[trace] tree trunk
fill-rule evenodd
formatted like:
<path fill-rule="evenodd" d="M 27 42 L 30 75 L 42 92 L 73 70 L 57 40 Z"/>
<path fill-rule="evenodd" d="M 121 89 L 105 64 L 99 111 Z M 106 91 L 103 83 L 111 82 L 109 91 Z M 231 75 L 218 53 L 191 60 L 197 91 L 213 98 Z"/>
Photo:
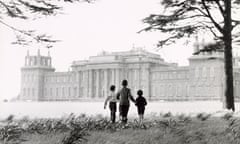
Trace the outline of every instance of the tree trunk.
<path fill-rule="evenodd" d="M 224 30 L 223 39 L 225 48 L 224 51 L 225 70 L 226 86 L 225 92 L 226 102 L 226 107 L 227 109 L 231 109 L 234 111 L 235 111 L 234 102 L 234 94 L 233 77 L 233 72 L 232 55 L 232 37 L 231 30 L 232 32 L 231 15 L 231 2 L 230 0 L 226 0 L 224 1 L 225 5 L 225 12 L 224 21 L 225 25 L 224 26 Z"/>

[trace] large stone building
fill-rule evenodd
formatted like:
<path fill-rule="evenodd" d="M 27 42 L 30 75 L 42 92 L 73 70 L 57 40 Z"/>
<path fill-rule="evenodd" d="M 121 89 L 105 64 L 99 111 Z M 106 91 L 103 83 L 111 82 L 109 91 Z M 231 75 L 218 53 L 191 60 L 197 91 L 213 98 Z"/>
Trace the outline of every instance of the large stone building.
<path fill-rule="evenodd" d="M 121 88 L 121 81 L 126 78 L 129 82 L 129 87 L 131 88 L 133 96 L 136 96 L 136 91 L 141 88 L 144 92 L 144 96 L 149 100 L 167 100 L 172 101 L 195 100 L 222 100 L 223 98 L 225 85 L 224 82 L 224 70 L 223 53 L 218 51 L 206 52 L 202 52 L 189 58 L 189 66 L 180 67 L 177 64 L 165 62 L 158 54 L 151 53 L 139 48 L 136 48 L 129 51 L 121 52 L 111 52 L 113 53 L 103 52 L 96 56 L 92 56 L 87 60 L 74 61 L 71 66 L 72 70 L 65 72 L 55 72 L 55 70 L 52 66 L 52 62 L 50 55 L 46 56 L 41 56 L 39 50 L 37 56 L 32 56 L 28 53 L 25 59 L 25 64 L 21 70 L 21 91 L 19 96 L 19 100 L 44 101 L 88 100 L 103 100 L 108 94 L 110 85 L 116 85 L 117 89 Z M 240 81 L 239 58 L 234 58 L 234 75 L 235 97 L 238 101 L 240 97 Z M 199 49 L 199 45 L 194 47 Z"/>

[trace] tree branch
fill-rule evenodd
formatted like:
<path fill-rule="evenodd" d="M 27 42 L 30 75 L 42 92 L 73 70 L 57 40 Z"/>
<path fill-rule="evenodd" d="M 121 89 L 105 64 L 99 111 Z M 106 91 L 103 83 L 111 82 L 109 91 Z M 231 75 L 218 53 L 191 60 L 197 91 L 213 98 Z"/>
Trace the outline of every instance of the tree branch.
<path fill-rule="evenodd" d="M 205 25 L 207 24 L 204 22 L 199 22 L 204 26 L 201 28 L 207 28 L 213 35 L 215 37 L 219 39 L 221 39 L 221 37 L 217 35 L 215 31 L 214 32 L 214 27 L 212 26 Z"/>
<path fill-rule="evenodd" d="M 26 31 L 18 29 L 6 23 L 1 20 L 0 19 L 0 23 L 7 27 L 11 29 L 15 32 L 17 32 L 27 36 L 33 39 L 37 42 L 40 43 L 38 42 L 49 43 L 54 43 L 60 41 L 58 40 L 53 40 L 49 38 L 51 37 L 44 34 L 35 36 L 34 34 L 33 36 L 33 32 L 36 32 L 32 30 Z M 21 39 L 22 42 L 23 40 L 23 39 L 19 37 L 17 37 Z"/>
<path fill-rule="evenodd" d="M 220 12 L 221 12 L 221 13 L 224 19 L 224 10 L 222 6 L 221 5 L 219 0 L 214 0 L 218 7 Z"/>
<path fill-rule="evenodd" d="M 224 32 L 223 28 L 214 20 L 205 2 L 205 0 L 201 0 L 204 8 L 206 11 L 209 18 L 213 23 L 215 26 L 219 31 L 219 32 L 223 34 Z"/>

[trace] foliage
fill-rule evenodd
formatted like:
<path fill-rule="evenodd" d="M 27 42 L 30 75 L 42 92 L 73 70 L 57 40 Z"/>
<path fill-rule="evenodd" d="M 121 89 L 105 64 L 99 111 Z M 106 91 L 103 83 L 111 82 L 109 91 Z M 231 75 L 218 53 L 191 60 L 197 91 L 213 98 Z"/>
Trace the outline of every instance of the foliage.
<path fill-rule="evenodd" d="M 10 143 L 13 144 L 17 144 L 24 140 L 20 138 L 23 132 L 23 129 L 18 125 L 13 124 L 9 124 L 9 125 L 4 126 L 0 128 L 0 140 L 4 142 L 6 144 Z"/>
<path fill-rule="evenodd" d="M 225 120 L 229 120 L 233 118 L 233 113 L 227 113 L 225 114 L 221 117 Z"/>
<path fill-rule="evenodd" d="M 232 118 L 229 122 L 229 125 L 226 131 L 230 133 L 233 138 L 235 142 L 236 143 L 240 143 L 240 120 L 235 118 L 233 120 Z"/>
<path fill-rule="evenodd" d="M 167 117 L 171 117 L 172 115 L 172 113 L 170 112 L 168 112 L 162 115 L 162 116 L 166 118 Z"/>
<path fill-rule="evenodd" d="M 197 119 L 198 119 L 202 121 L 204 121 L 208 119 L 211 115 L 209 114 L 203 113 L 199 113 L 198 115 L 197 113 L 197 117 L 196 115 Z"/>
<path fill-rule="evenodd" d="M 159 116 L 149 117 L 146 118 L 143 124 L 139 124 L 136 119 L 131 120 L 126 124 L 122 124 L 120 121 L 113 124 L 107 118 L 100 115 L 96 116 L 87 116 L 83 114 L 78 116 L 72 114 L 61 118 L 50 119 L 32 119 L 25 117 L 21 119 L 15 119 L 11 118 L 0 128 L 0 142 L 5 142 L 6 144 L 19 143 L 32 143 L 31 137 L 24 137 L 24 135 L 34 136 L 33 135 L 41 136 L 41 139 L 36 139 L 39 141 L 45 138 L 51 139 L 55 135 L 61 135 L 61 137 L 57 136 L 56 137 L 60 143 L 65 144 L 94 143 L 160 143 L 181 143 L 179 144 L 188 143 L 236 143 L 240 143 L 240 121 L 238 117 L 234 117 L 231 112 L 231 117 L 226 122 L 223 118 L 226 114 L 220 117 L 212 117 L 212 115 L 204 113 L 200 113 L 195 117 L 183 114 L 175 116 L 168 113 L 166 118 L 163 114 Z M 11 115 L 10 117 L 15 117 Z"/>
<path fill-rule="evenodd" d="M 185 114 L 181 114 L 177 116 L 178 120 L 187 122 L 191 122 L 191 117 L 189 116 L 183 115 Z"/>
<path fill-rule="evenodd" d="M 205 0 L 162 0 L 161 4 L 163 5 L 164 9 L 163 13 L 159 14 L 152 14 L 143 20 L 144 24 L 145 23 L 149 25 L 141 31 L 149 31 L 156 30 L 161 32 L 170 34 L 171 35 L 167 38 L 159 41 L 158 46 L 159 47 L 173 43 L 177 40 L 183 37 L 189 37 L 193 35 L 197 35 L 199 32 L 206 33 L 211 33 L 216 40 L 223 41 L 224 29 L 224 21 L 226 10 L 223 0 L 213 0 L 209 1 Z M 240 20 L 236 19 L 236 14 L 238 10 L 238 4 L 239 4 L 238 0 L 232 0 L 233 6 L 232 5 L 234 17 L 232 20 L 232 31 L 234 31 L 233 38 L 235 42 L 239 42 L 238 35 L 240 34 L 239 29 Z"/>
<path fill-rule="evenodd" d="M 9 28 L 14 31 L 14 34 L 16 34 L 16 38 L 17 40 L 12 44 L 28 45 L 31 43 L 37 42 L 38 43 L 45 44 L 47 48 L 51 48 L 53 42 L 54 43 L 58 42 L 58 40 L 54 40 L 50 35 L 37 33 L 35 30 L 26 30 L 17 28 L 14 24 L 9 24 L 8 19 L 11 18 L 15 20 L 19 19 L 22 20 L 33 20 L 44 17 L 49 16 L 54 16 L 60 13 L 63 9 L 63 7 L 64 3 L 68 2 L 70 3 L 83 1 L 88 2 L 92 2 L 92 0 L 13 0 L 0 0 L 0 24 L 1 24 Z"/>
<path fill-rule="evenodd" d="M 149 26 L 140 31 L 150 31 L 154 30 L 159 31 L 163 33 L 168 34 L 168 37 L 160 40 L 157 46 L 160 47 L 174 43 L 179 39 L 184 38 L 182 37 L 189 38 L 193 35 L 197 35 L 200 33 L 212 34 L 213 38 L 217 41 L 217 43 L 205 50 L 210 50 L 220 44 L 223 44 L 224 48 L 224 53 L 225 83 L 226 88 L 225 90 L 226 108 L 235 111 L 234 100 L 233 79 L 232 46 L 232 42 L 239 44 L 240 40 L 239 37 L 240 31 L 240 19 L 237 15 L 239 12 L 239 0 L 230 0 L 232 1 L 224 0 L 162 0 L 161 3 L 163 7 L 164 11 L 159 14 L 152 14 L 144 19 L 143 22 Z"/>
<path fill-rule="evenodd" d="M 80 144 L 82 142 L 87 140 L 87 139 L 83 137 L 89 134 L 83 129 L 79 128 L 75 128 L 72 130 L 71 131 L 68 136 L 64 137 L 63 141 L 62 139 L 62 144 Z"/>

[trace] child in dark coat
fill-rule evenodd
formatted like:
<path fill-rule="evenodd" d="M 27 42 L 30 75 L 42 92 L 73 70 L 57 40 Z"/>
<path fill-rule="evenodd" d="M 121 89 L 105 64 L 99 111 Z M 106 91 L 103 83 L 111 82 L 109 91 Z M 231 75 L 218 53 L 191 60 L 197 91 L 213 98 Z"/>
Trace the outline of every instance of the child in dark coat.
<path fill-rule="evenodd" d="M 142 90 L 138 90 L 137 93 L 138 97 L 137 97 L 135 105 L 136 105 L 138 109 L 139 121 L 141 125 L 144 117 L 145 106 L 147 105 L 146 99 L 141 95 L 143 95 L 143 91 Z"/>

